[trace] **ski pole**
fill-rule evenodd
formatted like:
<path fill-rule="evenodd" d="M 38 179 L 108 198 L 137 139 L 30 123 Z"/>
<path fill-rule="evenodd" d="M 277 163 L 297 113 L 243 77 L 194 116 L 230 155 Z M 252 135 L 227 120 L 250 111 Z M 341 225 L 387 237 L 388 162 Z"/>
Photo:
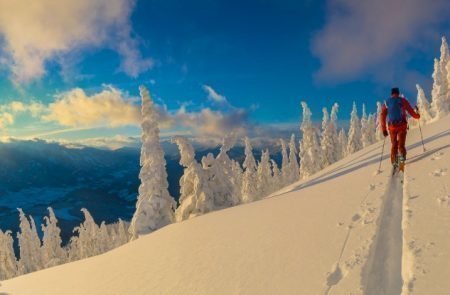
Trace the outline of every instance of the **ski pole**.
<path fill-rule="evenodd" d="M 378 171 L 376 172 L 381 173 L 381 166 L 383 157 L 385 144 L 386 140 L 386 137 L 384 137 L 382 148 L 381 154 L 380 156 L 380 160 L 378 170 Z"/>
<path fill-rule="evenodd" d="M 427 151 L 426 150 L 423 139 L 422 129 L 421 128 L 420 119 L 418 120 L 420 133 L 421 137 L 421 140 L 423 148 L 423 152 Z M 418 114 L 419 112 L 419 110 L 417 106 L 416 105 L 415 109 Z"/>
<path fill-rule="evenodd" d="M 423 152 L 427 151 L 426 150 L 423 139 L 422 131 L 420 121 L 419 119 L 419 128 L 421 136 L 421 140 L 423 148 Z"/>

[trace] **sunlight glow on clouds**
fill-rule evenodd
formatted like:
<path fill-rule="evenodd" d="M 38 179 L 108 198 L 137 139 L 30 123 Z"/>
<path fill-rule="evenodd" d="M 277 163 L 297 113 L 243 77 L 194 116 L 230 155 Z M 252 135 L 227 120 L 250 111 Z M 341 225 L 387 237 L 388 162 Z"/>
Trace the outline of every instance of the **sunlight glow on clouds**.
<path fill-rule="evenodd" d="M 41 118 L 45 121 L 53 121 L 62 126 L 74 127 L 97 126 L 107 126 L 114 127 L 126 125 L 134 125 L 139 122 L 140 112 L 138 108 L 132 103 L 125 100 L 122 93 L 113 87 L 109 87 L 89 97 L 84 90 L 77 88 L 63 93 L 58 96 L 57 100 L 48 106 L 47 114 Z"/>
<path fill-rule="evenodd" d="M 75 51 L 92 48 L 109 48 L 117 52 L 123 58 L 119 69 L 130 76 L 135 77 L 149 69 L 153 66 L 153 61 L 147 58 L 143 58 L 138 48 L 138 41 L 131 36 L 132 28 L 130 22 L 130 16 L 135 4 L 135 0 L 44 0 L 20 1 L 0 0 L 0 55 L 1 65 L 6 65 L 11 72 L 11 77 L 16 83 L 29 82 L 46 75 L 46 63 L 50 61 L 64 62 L 64 56 Z"/>

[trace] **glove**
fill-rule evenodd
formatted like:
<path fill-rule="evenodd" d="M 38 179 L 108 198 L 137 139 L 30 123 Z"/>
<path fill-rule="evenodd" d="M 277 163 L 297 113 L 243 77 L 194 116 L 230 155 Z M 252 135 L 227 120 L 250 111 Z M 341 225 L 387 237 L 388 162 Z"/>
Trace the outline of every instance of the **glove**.
<path fill-rule="evenodd" d="M 418 106 L 415 106 L 415 111 L 420 117 L 420 115 L 419 111 Z"/>
<path fill-rule="evenodd" d="M 387 138 L 388 134 L 387 130 L 383 130 L 383 134 L 385 138 L 386 136 Z"/>

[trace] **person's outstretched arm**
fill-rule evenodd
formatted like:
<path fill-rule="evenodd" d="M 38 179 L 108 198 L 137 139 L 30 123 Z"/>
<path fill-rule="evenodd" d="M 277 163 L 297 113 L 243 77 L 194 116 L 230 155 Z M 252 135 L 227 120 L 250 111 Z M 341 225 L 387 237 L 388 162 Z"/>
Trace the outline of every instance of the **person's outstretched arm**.
<path fill-rule="evenodd" d="M 411 106 L 409 102 L 406 98 L 402 98 L 404 107 L 411 116 L 416 119 L 420 119 L 420 114 L 417 113 Z"/>

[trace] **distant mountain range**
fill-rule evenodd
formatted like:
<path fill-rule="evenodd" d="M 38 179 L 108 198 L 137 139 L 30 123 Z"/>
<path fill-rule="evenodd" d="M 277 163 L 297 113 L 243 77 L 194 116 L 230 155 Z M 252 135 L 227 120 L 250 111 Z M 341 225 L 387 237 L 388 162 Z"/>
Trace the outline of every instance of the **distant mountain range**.
<path fill-rule="evenodd" d="M 109 150 L 89 147 L 75 148 L 70 148 L 65 145 L 38 140 L 29 141 L 13 141 L 6 143 L 0 143 L 0 229 L 17 231 L 19 222 L 17 208 L 22 208 L 26 214 L 32 215 L 38 225 L 42 223 L 42 217 L 47 214 L 46 208 L 50 206 L 54 209 L 62 230 L 62 235 L 65 242 L 72 235 L 72 231 L 83 219 L 80 208 L 88 208 L 97 223 L 104 221 L 108 223 L 116 222 L 118 218 L 129 221 L 134 213 L 139 183 L 139 165 L 140 149 L 127 147 L 115 150 Z M 176 146 L 168 142 L 163 142 L 162 146 L 166 153 L 169 190 L 171 194 L 177 200 L 179 196 L 179 180 L 183 173 L 183 168 L 179 164 L 179 155 Z M 230 157 L 242 163 L 244 156 L 244 151 L 242 147 L 235 147 L 229 153 Z M 197 150 L 195 155 L 198 159 L 210 152 L 216 155 L 219 151 L 219 147 Z M 273 156 L 276 162 L 280 163 L 280 155 L 277 151 Z M 255 151 L 255 156 L 259 159 L 260 151 Z"/>

